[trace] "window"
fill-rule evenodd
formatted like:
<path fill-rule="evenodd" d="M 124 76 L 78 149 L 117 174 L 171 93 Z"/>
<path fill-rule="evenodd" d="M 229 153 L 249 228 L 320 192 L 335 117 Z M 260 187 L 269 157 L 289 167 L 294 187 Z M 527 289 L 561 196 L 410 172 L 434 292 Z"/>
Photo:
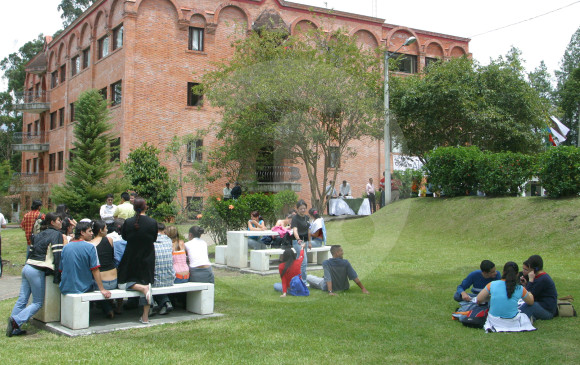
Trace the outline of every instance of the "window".
<path fill-rule="evenodd" d="M 398 53 L 393 53 L 392 59 L 393 58 L 394 58 L 398 60 L 399 64 L 399 72 L 408 73 L 416 73 L 417 71 L 417 56 Z"/>
<path fill-rule="evenodd" d="M 33 158 L 33 165 L 32 167 L 33 169 L 32 173 L 34 174 L 38 174 L 39 170 L 39 158 Z"/>
<path fill-rule="evenodd" d="M 75 121 L 75 105 L 76 104 L 72 103 L 70 105 L 70 121 L 71 123 Z"/>
<path fill-rule="evenodd" d="M 31 169 L 31 165 L 32 161 L 29 159 L 27 159 L 26 162 L 26 172 L 27 174 L 31 174 L 32 170 Z"/>
<path fill-rule="evenodd" d="M 54 87 L 58 86 L 58 70 L 51 72 L 51 88 L 56 88 Z"/>
<path fill-rule="evenodd" d="M 330 147 L 329 152 L 329 157 L 327 161 L 329 167 L 332 168 L 340 168 L 339 147 Z"/>
<path fill-rule="evenodd" d="M 50 155 L 49 153 L 49 170 L 50 172 L 55 171 L 56 161 L 56 155 L 55 153 L 51 153 Z"/>
<path fill-rule="evenodd" d="M 71 77 L 76 75 L 79 72 L 80 68 L 80 57 L 77 55 L 71 59 Z"/>
<path fill-rule="evenodd" d="M 203 51 L 204 49 L 204 28 L 189 27 L 189 40 L 188 49 L 190 50 L 199 51 Z"/>
<path fill-rule="evenodd" d="M 55 111 L 51 113 L 50 114 L 50 128 L 51 130 L 56 128 L 57 118 L 57 112 Z"/>
<path fill-rule="evenodd" d="M 62 65 L 60 68 L 60 83 L 62 83 L 66 81 L 66 65 Z"/>
<path fill-rule="evenodd" d="M 99 91 L 105 101 L 108 100 L 107 97 L 107 87 L 105 87 L 99 90 Z"/>
<path fill-rule="evenodd" d="M 73 161 L 76 148 L 73 148 L 69 150 L 69 162 L 72 163 L 72 161 Z"/>
<path fill-rule="evenodd" d="M 57 169 L 60 171 L 62 171 L 64 166 L 64 151 L 60 151 L 59 153 L 58 151 L 58 162 Z"/>
<path fill-rule="evenodd" d="M 34 123 L 34 135 L 39 136 L 41 131 L 40 130 L 40 121 L 38 120 L 37 119 Z"/>
<path fill-rule="evenodd" d="M 110 162 L 119 161 L 120 159 L 120 138 L 117 138 L 110 143 Z"/>
<path fill-rule="evenodd" d="M 122 81 L 119 81 L 111 85 L 112 102 L 112 106 L 118 105 L 121 103 L 122 99 Z"/>
<path fill-rule="evenodd" d="M 88 67 L 90 62 L 90 48 L 88 48 L 82 51 L 82 68 L 84 69 Z"/>
<path fill-rule="evenodd" d="M 194 140 L 196 141 L 192 141 L 188 142 L 187 149 L 187 162 L 192 162 L 196 161 L 201 162 L 203 157 L 202 152 L 203 141 L 201 140 Z"/>
<path fill-rule="evenodd" d="M 60 108 L 62 109 L 59 109 L 59 127 L 65 126 L 64 125 L 65 114 L 65 110 L 64 108 Z"/>
<path fill-rule="evenodd" d="M 425 68 L 427 68 L 434 63 L 435 63 L 441 60 L 437 58 L 425 57 Z"/>
<path fill-rule="evenodd" d="M 203 95 L 194 94 L 192 90 L 193 87 L 199 85 L 199 83 L 195 83 L 189 82 L 187 84 L 187 106 L 198 106 L 202 105 L 202 103 Z"/>
<path fill-rule="evenodd" d="M 98 59 L 101 59 L 107 56 L 109 52 L 109 40 L 108 36 L 106 36 L 98 40 Z"/>
<path fill-rule="evenodd" d="M 187 208 L 189 212 L 201 213 L 203 205 L 203 198 L 201 197 L 196 197 L 188 196 L 187 198 L 186 196 L 187 202 Z"/>
<path fill-rule="evenodd" d="M 123 26 L 121 23 L 121 25 L 114 29 L 113 32 L 113 50 L 115 50 L 123 46 Z"/>
<path fill-rule="evenodd" d="M 32 123 L 31 123 L 27 125 L 27 135 L 29 138 L 32 134 Z"/>

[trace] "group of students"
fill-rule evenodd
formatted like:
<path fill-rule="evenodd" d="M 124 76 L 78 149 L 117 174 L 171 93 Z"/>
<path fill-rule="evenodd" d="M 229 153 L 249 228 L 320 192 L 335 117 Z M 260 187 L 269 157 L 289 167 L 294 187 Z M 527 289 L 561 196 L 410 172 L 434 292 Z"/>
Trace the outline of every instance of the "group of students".
<path fill-rule="evenodd" d="M 190 227 L 187 243 L 182 240 L 176 227 L 167 227 L 146 215 L 147 207 L 145 199 L 136 196 L 132 203 L 133 216 L 127 219 L 117 218 L 109 224 L 102 220 L 83 219 L 77 223 L 65 213 L 32 214 L 42 219 L 41 231 L 37 234 L 26 235 L 30 242 L 26 263 L 23 269 L 20 294 L 8 320 L 6 336 L 25 335 L 21 327 L 44 305 L 45 279 L 46 275 L 53 275 L 53 282 L 58 284 L 62 294 L 84 293 L 98 289 L 106 299 L 110 298 L 112 289 L 126 289 L 140 291 L 144 295 L 138 299 L 144 310 L 139 322 L 149 324 L 149 315 L 154 312 L 151 307 L 157 302 L 156 308 L 161 315 L 170 312 L 173 308 L 169 296 L 152 296 L 152 287 L 168 286 L 189 281 L 215 283 L 207 248 L 207 243 L 200 238 L 204 229 L 197 226 Z M 109 319 L 121 313 L 123 300 L 116 303 L 108 300 L 101 301 L 100 306 Z M 37 210 L 41 207 L 36 200 L 31 210 Z M 123 200 L 130 202 L 129 194 L 123 193 Z M 33 300 L 27 305 L 31 294 Z M 67 227 L 62 226 L 66 219 Z"/>
<path fill-rule="evenodd" d="M 532 325 L 535 320 L 549 320 L 558 314 L 556 285 L 553 280 L 544 270 L 543 259 L 538 255 L 533 255 L 523 262 L 521 273 L 517 263 L 510 261 L 504 265 L 502 273 L 497 272 L 494 263 L 488 260 L 481 261 L 480 269 L 469 274 L 457 288 L 454 299 L 459 302 L 468 302 L 473 301 L 480 305 L 489 305 L 489 310 L 484 329 L 489 332 L 514 332 L 536 330 Z M 471 293 L 466 292 L 472 286 Z"/>

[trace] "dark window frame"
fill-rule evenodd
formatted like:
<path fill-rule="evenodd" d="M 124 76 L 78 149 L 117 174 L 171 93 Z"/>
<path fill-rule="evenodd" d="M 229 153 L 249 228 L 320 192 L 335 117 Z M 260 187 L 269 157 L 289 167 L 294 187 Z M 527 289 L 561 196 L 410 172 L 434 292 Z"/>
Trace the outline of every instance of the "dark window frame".
<path fill-rule="evenodd" d="M 61 84 L 65 82 L 66 80 L 66 64 L 64 64 L 60 66 L 60 80 L 59 80 Z"/>
<path fill-rule="evenodd" d="M 120 152 L 121 138 L 119 137 L 110 142 L 110 162 L 120 161 Z"/>
<path fill-rule="evenodd" d="M 404 73 L 413 74 L 418 72 L 417 64 L 418 58 L 416 55 L 405 54 L 401 53 L 392 53 L 390 57 L 398 60 L 398 72 Z"/>
<path fill-rule="evenodd" d="M 121 105 L 122 101 L 122 80 L 120 80 L 110 85 L 111 87 L 111 106 Z"/>
<path fill-rule="evenodd" d="M 110 36 L 106 35 L 105 36 L 100 38 L 97 42 L 98 46 L 98 58 L 99 60 L 108 56 L 109 54 L 109 37 Z"/>
<path fill-rule="evenodd" d="M 201 139 L 196 139 L 198 140 L 193 140 L 188 142 L 187 147 L 187 155 L 186 159 L 188 163 L 198 162 L 202 162 L 203 160 L 203 140 Z"/>
<path fill-rule="evenodd" d="M 122 22 L 120 25 L 116 27 L 113 31 L 113 51 L 117 49 L 122 47 L 124 39 L 123 40 L 124 34 L 124 30 Z M 120 35 L 120 43 L 119 40 L 119 33 Z"/>
<path fill-rule="evenodd" d="M 50 130 L 56 129 L 57 125 L 57 111 L 55 111 L 50 113 Z"/>
<path fill-rule="evenodd" d="M 82 51 L 82 68 L 83 70 L 89 67 L 90 63 L 90 46 Z"/>
<path fill-rule="evenodd" d="M 204 50 L 204 40 L 205 36 L 204 32 L 204 28 L 194 27 L 189 27 L 188 36 L 188 50 L 203 52 Z M 195 35 L 197 35 L 197 39 L 195 39 Z"/>
<path fill-rule="evenodd" d="M 71 59 L 71 77 L 72 77 L 79 73 L 80 69 L 80 58 L 78 54 Z"/>
<path fill-rule="evenodd" d="M 203 104 L 203 95 L 198 95 L 193 93 L 192 89 L 195 85 L 196 86 L 201 84 L 193 82 L 188 82 L 187 85 L 187 106 L 202 106 Z"/>
<path fill-rule="evenodd" d="M 74 102 L 72 103 L 70 103 L 69 110 L 70 123 L 73 123 L 75 120 L 75 106 Z"/>
<path fill-rule="evenodd" d="M 335 146 L 331 146 L 328 152 L 329 154 L 327 162 L 327 166 L 330 168 L 340 168 L 341 164 L 340 158 L 338 158 L 338 153 L 339 147 Z"/>
<path fill-rule="evenodd" d="M 65 116 L 65 109 L 64 107 L 59 109 L 59 127 L 60 127 L 64 126 Z"/>
<path fill-rule="evenodd" d="M 51 73 L 51 88 L 54 88 L 58 86 L 59 84 L 59 70 L 56 70 Z"/>
<path fill-rule="evenodd" d="M 62 171 L 64 168 L 64 151 L 59 151 L 57 154 L 57 169 L 58 171 Z"/>
<path fill-rule="evenodd" d="M 56 153 L 53 153 L 49 154 L 49 172 L 52 172 L 56 170 Z"/>

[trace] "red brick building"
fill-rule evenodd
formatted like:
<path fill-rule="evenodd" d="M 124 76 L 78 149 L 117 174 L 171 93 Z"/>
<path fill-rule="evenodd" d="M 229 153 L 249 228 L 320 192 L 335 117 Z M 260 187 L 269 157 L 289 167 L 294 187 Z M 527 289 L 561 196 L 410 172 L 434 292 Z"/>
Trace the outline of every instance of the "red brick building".
<path fill-rule="evenodd" d="M 109 101 L 114 130 L 119 137 L 120 159 L 124 160 L 130 151 L 146 141 L 163 149 L 174 135 L 183 135 L 208 126 L 220 117 L 219 111 L 206 103 L 200 106 L 198 98 L 189 91 L 193 83 L 198 83 L 212 62 L 225 60 L 233 54 L 232 40 L 246 35 L 261 16 L 279 16 L 292 34 L 314 27 L 330 30 L 345 28 L 365 46 L 376 47 L 386 42 L 393 52 L 410 36 L 417 37 L 417 42 L 399 51 L 409 56 L 401 67 L 403 72 L 420 72 L 433 59 L 444 59 L 469 54 L 468 39 L 383 23 L 382 19 L 312 7 L 280 0 L 97 0 L 86 12 L 54 39 L 48 39 L 44 52 L 38 55 L 27 65 L 26 94 L 18 109 L 24 112 L 22 142 L 13 147 L 22 152 L 21 197 L 25 207 L 30 206 L 30 199 L 40 196 L 47 203 L 51 186 L 64 182 L 64 173 L 71 155 L 74 120 L 74 103 L 83 91 L 92 88 L 100 89 Z M 377 182 L 384 167 L 382 142 L 368 140 L 355 143 L 357 157 L 339 162 L 338 181 L 345 179 L 350 182 L 355 196 L 362 195 L 366 181 L 372 176 Z M 284 172 L 263 187 L 269 191 L 291 186 L 299 192 L 300 197 L 309 200 L 308 178 L 301 166 L 277 168 Z M 225 180 L 212 184 L 205 195 L 220 193 Z M 204 147 L 216 144 L 215 136 L 210 135 L 200 142 Z M 168 158 L 166 162 L 170 169 L 176 169 Z M 191 159 L 204 157 L 192 152 Z"/>

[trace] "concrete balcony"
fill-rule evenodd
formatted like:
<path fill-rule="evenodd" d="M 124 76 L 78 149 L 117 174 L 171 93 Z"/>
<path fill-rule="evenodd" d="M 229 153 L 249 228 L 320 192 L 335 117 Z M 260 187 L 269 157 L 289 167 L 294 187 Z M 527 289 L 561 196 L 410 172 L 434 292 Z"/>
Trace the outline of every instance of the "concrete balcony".
<path fill-rule="evenodd" d="M 47 174 L 43 172 L 39 172 L 37 173 L 15 173 L 13 174 L 9 191 L 12 193 L 27 192 L 40 192 L 40 193 L 48 191 Z"/>
<path fill-rule="evenodd" d="M 254 187 L 249 189 L 256 192 L 268 192 L 277 193 L 286 190 L 290 190 L 296 192 L 301 192 L 301 184 L 296 181 L 300 180 L 301 176 L 298 168 L 293 166 L 264 166 L 256 170 L 256 175 L 257 185 Z"/>
<path fill-rule="evenodd" d="M 40 114 L 44 112 L 49 111 L 50 107 L 50 91 L 41 91 L 35 92 L 27 91 L 20 93 L 16 93 L 16 103 L 12 106 L 13 110 L 31 113 Z"/>
<path fill-rule="evenodd" d="M 13 137 L 14 142 L 12 146 L 14 151 L 29 152 L 45 152 L 49 150 L 49 143 L 43 143 L 45 140 L 45 135 L 43 132 L 37 133 L 28 133 L 16 132 Z"/>

